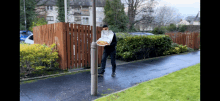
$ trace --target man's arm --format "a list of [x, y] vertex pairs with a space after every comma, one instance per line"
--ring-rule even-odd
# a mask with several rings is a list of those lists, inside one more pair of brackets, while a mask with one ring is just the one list
[[116, 46], [117, 45], [117, 41], [115, 33], [114, 34], [113, 39], [110, 45], [111, 46]]

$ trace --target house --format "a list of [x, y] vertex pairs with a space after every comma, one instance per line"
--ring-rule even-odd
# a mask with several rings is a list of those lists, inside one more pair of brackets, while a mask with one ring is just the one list
[[200, 25], [200, 11], [199, 11], [195, 18], [190, 22], [190, 25]]
[[[69, 9], [67, 17], [68, 21], [66, 22], [77, 24], [87, 25], [91, 25], [91, 27], [93, 23], [92, 20], [93, 15], [92, 8], [92, 1], [90, 0], [69, 0], [68, 5], [69, 3]], [[44, 16], [48, 22], [48, 24], [56, 23], [59, 22], [57, 16], [58, 16], [58, 12], [57, 8], [56, 3], [57, 0], [50, 0], [43, 5], [45, 6], [39, 6], [42, 5], [46, 0], [42, 0], [37, 4], [36, 11], [40, 12], [39, 14], [42, 16]], [[98, 0], [96, 4], [96, 26], [102, 26], [103, 24], [103, 20], [105, 16], [104, 14], [104, 10], [105, 0]], [[43, 12], [44, 11], [46, 12]]]
[[190, 23], [188, 21], [184, 20], [181, 19], [179, 23], [175, 24], [178, 26], [179, 25], [190, 25]]

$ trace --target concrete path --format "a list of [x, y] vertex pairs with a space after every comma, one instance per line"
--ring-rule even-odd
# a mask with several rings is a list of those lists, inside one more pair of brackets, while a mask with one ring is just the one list
[[[196, 64], [200, 62], [200, 51], [188, 53], [186, 54], [176, 55], [164, 57], [153, 59], [145, 60], [128, 64], [118, 65], [116, 69], [116, 77], [111, 77], [111, 73], [112, 69], [111, 65], [107, 65], [106, 70], [104, 77], [98, 77], [98, 96], [91, 96], [91, 76], [90, 72], [86, 72], [80, 73], [73, 75], [67, 75], [54, 78], [50, 78], [43, 80], [38, 80], [37, 82], [29, 83], [24, 84], [20, 85], [20, 101], [90, 101], [98, 98], [106, 94], [108, 94], [125, 89], [139, 83], [160, 77], [165, 75]], [[110, 61], [107, 61], [107, 64], [110, 64]]]

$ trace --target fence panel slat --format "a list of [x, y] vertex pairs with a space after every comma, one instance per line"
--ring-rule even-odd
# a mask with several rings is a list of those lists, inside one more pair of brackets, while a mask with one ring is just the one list
[[91, 31], [91, 26], [88, 26], [88, 66], [91, 67], [91, 39], [92, 41], [91, 36], [92, 36]]
[[82, 50], [81, 45], [81, 32], [80, 34], [81, 30], [81, 27], [78, 23], [78, 37], [79, 35], [78, 40], [78, 67], [81, 67], [81, 62], [82, 64], [81, 57], [81, 48]]
[[74, 34], [75, 48], [74, 52], [75, 56], [75, 68], [79, 67], [77, 66], [78, 62], [78, 57], [77, 59], [78, 51], [78, 43], [77, 39], [78, 41], [78, 37], [77, 33], [78, 35], [77, 30], [78, 25], [76, 24], [74, 24]]
[[63, 47], [63, 50], [62, 48], [63, 52], [64, 56], [63, 55], [64, 59], [64, 67], [62, 68], [66, 69], [68, 65], [67, 62], [68, 61], [67, 58], [68, 60], [67, 55], [67, 50], [66, 52], [67, 48], [66, 45], [67, 47], [67, 39], [66, 41], [67, 37], [67, 33], [66, 30], [65, 26], [66, 28], [64, 21], [63, 23], [63, 27], [62, 25], [63, 29], [62, 33], [63, 32], [62, 34], [64, 36], [62, 37], [63, 41], [62, 39], [63, 45], [62, 43]]
[[70, 44], [71, 54], [71, 67], [74, 68], [74, 63], [75, 65], [74, 60], [74, 52], [73, 54], [74, 51], [73, 50], [74, 46], [73, 48], [74, 43], [74, 39], [73, 28], [73, 24], [70, 24], [71, 34], [71, 40]]
[[85, 25], [81, 25], [82, 27], [81, 28], [81, 32], [82, 38], [81, 36], [82, 40], [81, 42], [82, 48], [82, 53], [81, 51], [82, 61], [82, 67], [85, 67]]
[[88, 43], [89, 45], [88, 38], [88, 25], [86, 25], [85, 28], [85, 67], [88, 67]]
[[65, 25], [66, 29], [65, 27], [66, 31], [66, 38], [67, 44], [66, 49], [67, 53], [66, 57], [67, 55], [67, 68], [70, 68], [70, 58], [71, 54], [70, 49], [70, 37], [71, 39], [69, 32], [69, 23], [66, 23], [66, 27]]

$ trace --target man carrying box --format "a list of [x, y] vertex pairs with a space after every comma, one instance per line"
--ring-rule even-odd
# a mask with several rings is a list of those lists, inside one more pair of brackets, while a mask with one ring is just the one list
[[[116, 64], [115, 60], [116, 54], [116, 49], [117, 41], [115, 33], [113, 31], [114, 35], [112, 41], [110, 44], [111, 45], [108, 45], [104, 46], [104, 51], [102, 57], [101, 64], [101, 68], [98, 74], [99, 77], [104, 75], [106, 63], [107, 58], [110, 54], [111, 58], [112, 70], [112, 75], [110, 76], [114, 77], [116, 74], [115, 72], [116, 68]], [[108, 27], [109, 26], [105, 25], [103, 26], [103, 30], [104, 30], [108, 31]]]

